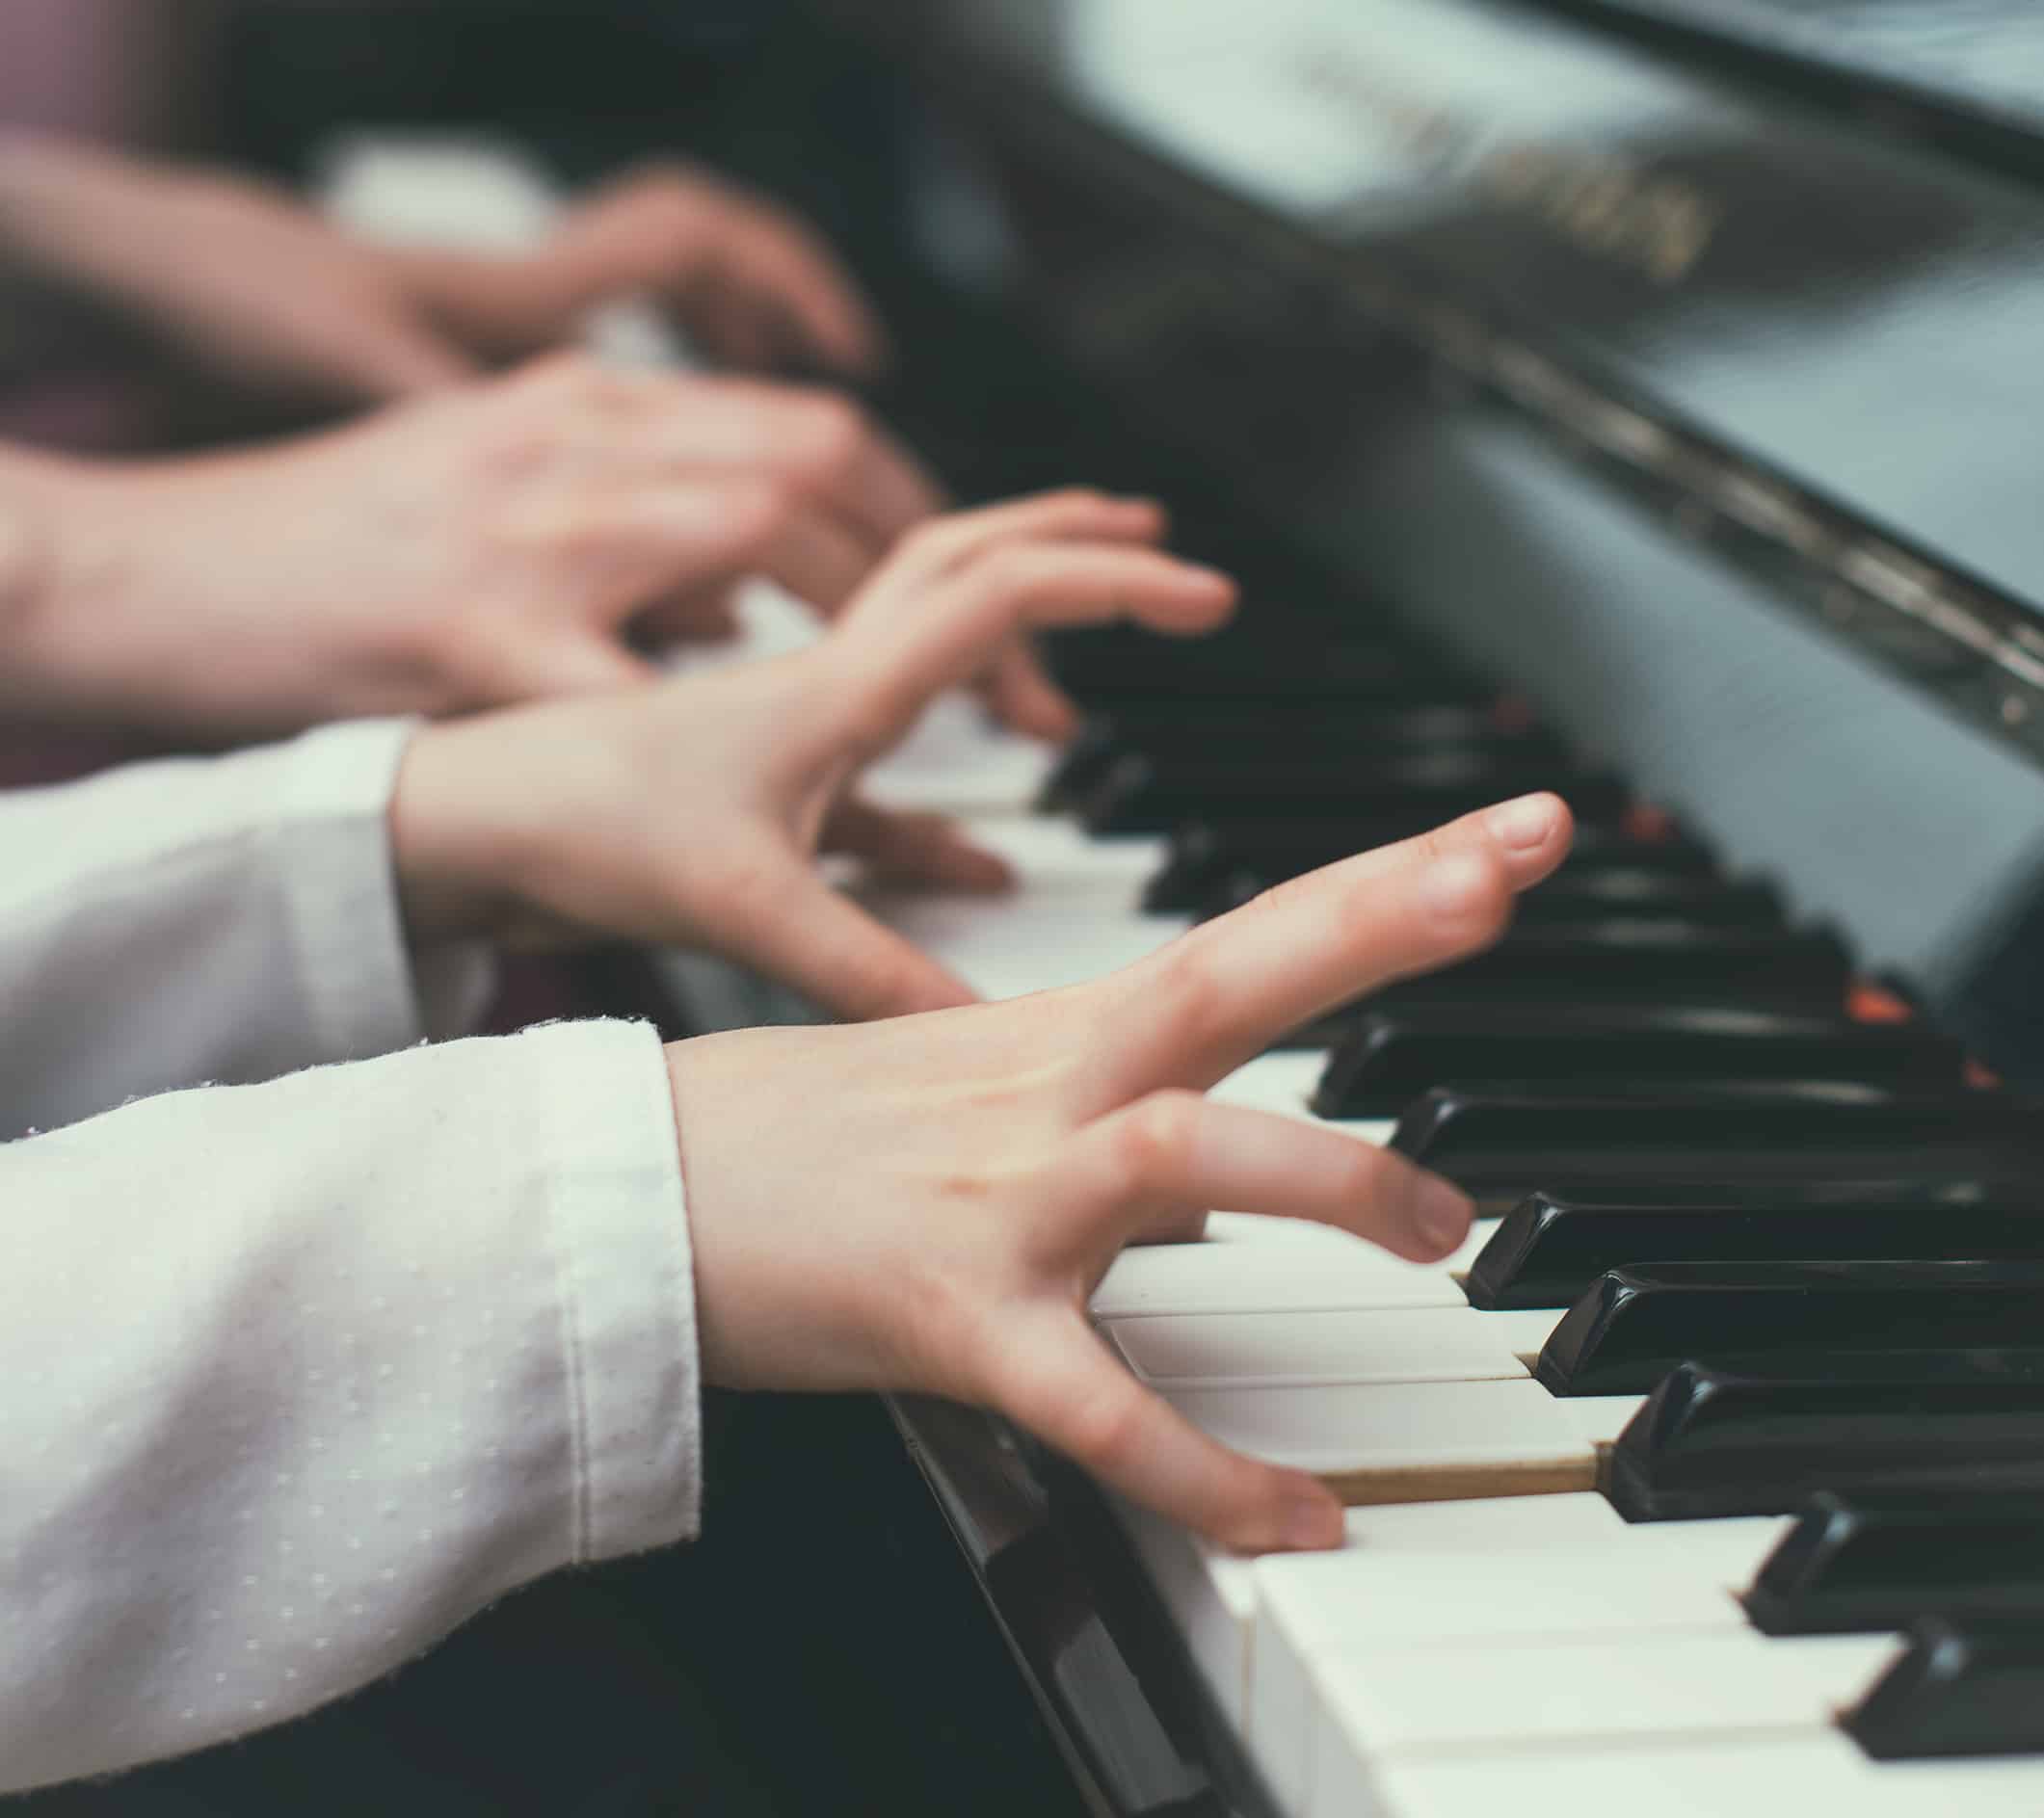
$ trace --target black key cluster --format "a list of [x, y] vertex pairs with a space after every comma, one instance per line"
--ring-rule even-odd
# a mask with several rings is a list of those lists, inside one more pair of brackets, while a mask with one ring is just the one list
[[1911, 1647], [1842, 1722], [1875, 1757], [2044, 1751], [2044, 1115], [1970, 1075], [1959, 1048], [1885, 997], [1871, 1019], [1845, 948], [1828, 931], [1793, 927], [1766, 883], [1723, 874], [1708, 845], [1632, 800], [1623, 780], [1578, 757], [1515, 702], [1397, 641], [1304, 609], [1249, 613], [1218, 640], [1170, 649], [1119, 633], [1066, 644], [1059, 668], [1095, 716], [1046, 789], [1046, 805], [1076, 814], [1096, 835], [1168, 834], [1167, 856], [1142, 899], [1149, 911], [1210, 917], [1290, 877], [1523, 792], [1551, 788], [1570, 802], [1580, 830], [1571, 857], [1491, 952], [1324, 1018], [1289, 1041], [1330, 1050], [1313, 1106], [1323, 1117], [1395, 1120], [1393, 1147], [1461, 1184], [1500, 1224], [1465, 1283], [1476, 1309], [1555, 1308], [1535, 1376], [1556, 1394], [1648, 1396], [1607, 1457], [1606, 1494], [1630, 1520], [1803, 1513], [1746, 1596], [1753, 1621], [1769, 1634], [1905, 1629]]

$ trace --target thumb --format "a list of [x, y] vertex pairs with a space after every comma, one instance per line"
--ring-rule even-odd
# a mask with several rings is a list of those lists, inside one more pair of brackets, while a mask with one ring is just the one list
[[791, 860], [779, 886], [750, 898], [726, 950], [757, 970], [792, 987], [834, 1014], [851, 1020], [866, 1020], [976, 1003], [972, 988], [829, 885], [813, 870]]

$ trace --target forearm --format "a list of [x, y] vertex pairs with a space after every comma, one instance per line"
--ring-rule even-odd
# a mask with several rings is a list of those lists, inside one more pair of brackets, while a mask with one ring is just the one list
[[132, 470], [122, 463], [79, 460], [0, 441], [0, 717], [36, 725], [93, 722], [132, 725], [173, 724], [177, 703], [194, 689], [189, 674], [218, 672], [220, 652], [194, 648], [171, 612], [135, 609], [146, 553], [134, 545], [131, 509], [118, 493], [117, 477]]
[[9, 1265], [0, 1278], [0, 1792], [118, 1769], [274, 1724], [353, 1690], [408, 1660], [491, 1600], [541, 1573], [688, 1537], [698, 1519], [698, 1403], [692, 1265], [665, 1067], [651, 1030], [586, 1022], [419, 1050], [253, 1087], [172, 1093], [0, 1151]]
[[54, 279], [32, 226], [33, 194], [40, 184], [43, 164], [42, 140], [0, 125], [0, 380], [32, 375], [61, 339], [62, 297], [66, 286]]
[[251, 1081], [314, 1063], [368, 1057], [464, 1026], [477, 1009], [486, 968], [479, 953], [456, 948], [413, 957], [405, 942], [389, 849], [388, 802], [409, 729], [399, 723], [360, 723], [230, 757], [139, 764], [83, 783], [0, 796], [0, 1014], [9, 1038], [0, 1050], [0, 1137], [70, 1122], [135, 1096], [210, 1081]]
[[78, 464], [0, 442], [0, 715], [15, 721], [71, 720], [89, 685], [75, 672], [75, 657], [66, 650], [73, 633], [60, 622], [54, 538], [54, 490], [79, 470]]
[[116, 289], [136, 250], [131, 235], [105, 231], [110, 219], [135, 225], [146, 223], [152, 202], [173, 194], [181, 178], [112, 152], [36, 132], [0, 129], [0, 265], [63, 287], [86, 290]]

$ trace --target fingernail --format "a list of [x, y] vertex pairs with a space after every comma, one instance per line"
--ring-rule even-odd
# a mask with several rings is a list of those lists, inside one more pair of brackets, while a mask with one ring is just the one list
[[1473, 854], [1452, 854], [1436, 861], [1420, 883], [1422, 905], [1442, 919], [1458, 919], [1476, 910], [1491, 888], [1491, 869]]
[[1180, 558], [1180, 566], [1187, 575], [1209, 582], [1220, 588], [1233, 592], [1236, 584], [1234, 577], [1227, 572], [1205, 564], [1195, 563]]
[[1410, 1210], [1412, 1226], [1422, 1243], [1440, 1255], [1458, 1248], [1468, 1233], [1474, 1209], [1470, 1198], [1439, 1176], [1420, 1174], [1414, 1189]]
[[1340, 1545], [1344, 1538], [1345, 1526], [1341, 1506], [1328, 1496], [1299, 1496], [1287, 1502], [1284, 1513], [1282, 1529], [1285, 1545], [1295, 1550], [1320, 1550]]
[[1523, 851], [1539, 846], [1552, 831], [1555, 816], [1553, 801], [1544, 795], [1529, 795], [1501, 804], [1488, 811], [1487, 821], [1490, 830], [1507, 848]]

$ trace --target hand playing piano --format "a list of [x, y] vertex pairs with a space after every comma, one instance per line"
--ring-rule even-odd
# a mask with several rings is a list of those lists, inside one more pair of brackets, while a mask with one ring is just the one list
[[851, 852], [882, 870], [965, 888], [1001, 888], [1007, 869], [932, 817], [884, 813], [849, 793], [860, 769], [901, 740], [935, 695], [985, 672], [990, 656], [1031, 629], [1128, 618], [1158, 632], [1193, 636], [1215, 628], [1234, 607], [1231, 581], [1155, 550], [1162, 515], [1151, 503], [1067, 490], [934, 520], [908, 535], [818, 644], [799, 653], [594, 698], [555, 700], [423, 729], [411, 742], [392, 803], [392, 840], [408, 921], [417, 943], [476, 935], [529, 946], [608, 937], [712, 949], [799, 988], [841, 1015], [878, 1016], [970, 1001], [962, 983], [828, 885], [811, 861], [818, 849]]
[[[442, 713], [652, 678], [641, 646], [719, 627], [730, 588], [746, 574], [767, 574], [827, 616], [841, 609], [901, 535], [939, 509], [939, 492], [913, 461], [851, 405], [823, 393], [760, 382], [613, 371], [567, 355], [490, 383], [399, 408], [339, 431], [235, 454], [119, 465], [0, 457], [0, 504], [23, 524], [33, 592], [8, 611], [0, 699], [18, 712], [107, 717], [226, 736], [281, 730], [331, 718], [397, 711]], [[1004, 672], [1029, 661], [1019, 641], [1003, 655]]]
[[1569, 813], [1556, 797], [1531, 796], [1310, 875], [1192, 932], [1144, 962], [1082, 987], [862, 1027], [754, 1030], [683, 1041], [669, 1048], [694, 1250], [700, 1338], [705, 1380], [725, 1386], [924, 1391], [996, 1408], [1127, 1495], [1244, 1552], [1334, 1545], [1343, 1533], [1339, 1504], [1313, 1477], [1237, 1457], [1199, 1433], [1112, 1358], [1088, 1325], [1087, 1300], [1120, 1249], [1134, 1238], [1193, 1235], [1209, 1207], [1287, 1216], [1340, 1225], [1414, 1261], [1438, 1261], [1466, 1236], [1472, 1208], [1458, 1190], [1337, 1130], [1205, 1099], [1204, 1091], [1290, 1029], [1378, 986], [1478, 951], [1503, 931], [1513, 895], [1550, 874], [1568, 850]]
[[885, 360], [885, 337], [854, 281], [812, 231], [774, 204], [698, 170], [669, 165], [635, 171], [570, 209], [554, 233], [529, 252], [473, 252], [388, 246], [352, 236], [282, 192], [225, 171], [153, 165], [32, 134], [0, 135], [0, 250], [43, 280], [114, 307], [186, 359], [253, 390], [309, 403], [358, 406], [455, 384], [499, 363], [572, 341], [593, 305], [620, 296], [645, 296], [666, 306], [711, 356], [741, 367], [867, 376]]

